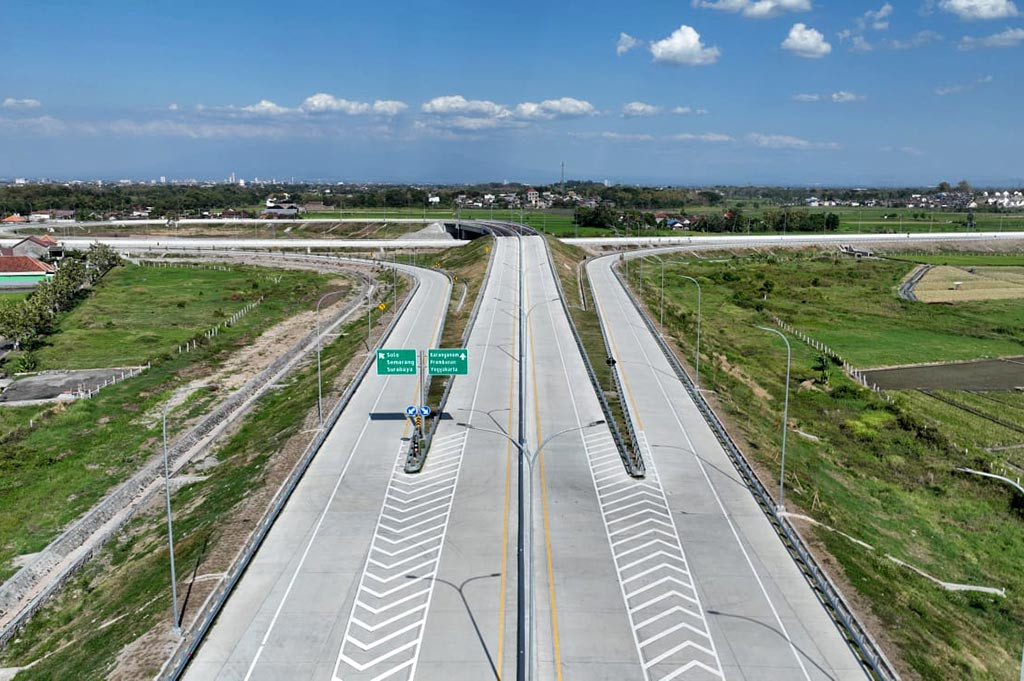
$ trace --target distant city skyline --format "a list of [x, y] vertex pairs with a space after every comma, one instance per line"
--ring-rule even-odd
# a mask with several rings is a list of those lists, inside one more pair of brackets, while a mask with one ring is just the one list
[[1024, 77], [1020, 71], [1024, 16], [1014, 0], [813, 3], [809, 0], [679, 0], [626, 7], [607, 2], [492, 7], [460, 2], [357, 5], [311, 2], [282, 17], [279, 6], [263, 1], [186, 5], [165, 0], [140, 5], [111, 1], [86, 5], [66, 1], [5, 7], [9, 26], [47, 25], [47, 31], [9, 31], [4, 38], [5, 67], [0, 77], [0, 177], [120, 179], [267, 177], [403, 183], [555, 182], [563, 160], [568, 177], [610, 182], [678, 185], [923, 186], [966, 178], [977, 186], [1024, 185], [1024, 145], [1016, 118], [1024, 107]]

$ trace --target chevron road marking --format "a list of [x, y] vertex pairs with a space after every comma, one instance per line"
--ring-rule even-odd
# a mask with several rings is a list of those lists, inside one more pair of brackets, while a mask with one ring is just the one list
[[626, 474], [613, 440], [607, 430], [583, 437], [583, 442], [625, 605], [642, 665], [644, 679], [648, 681], [669, 681], [673, 679], [724, 679], [722, 668], [671, 513], [643, 432], [638, 434], [647, 467], [646, 479], [633, 479]]
[[404, 451], [397, 456], [336, 663], [334, 679], [379, 679], [407, 676], [415, 664], [424, 630], [433, 584], [440, 562], [441, 553], [467, 439], [467, 431], [435, 438], [427, 465], [421, 475], [411, 476], [404, 473]]

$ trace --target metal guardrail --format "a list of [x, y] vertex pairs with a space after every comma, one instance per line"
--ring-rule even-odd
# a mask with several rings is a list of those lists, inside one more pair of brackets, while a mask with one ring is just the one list
[[[609, 335], [603, 318], [599, 313], [599, 307], [592, 289], [592, 283], [588, 275], [588, 284], [591, 288], [591, 295], [594, 300], [594, 311], [598, 318], [607, 357], [614, 363], [609, 368], [609, 372], [614, 382], [614, 388], [619, 397], [619, 403], [624, 416], [625, 424], [632, 451], [631, 466], [645, 472], [645, 468], [640, 447], [640, 441], [630, 411], [629, 404], [625, 398], [626, 394], [614, 354], [609, 342]], [[631, 470], [630, 475], [635, 475]]]
[[608, 403], [573, 319], [567, 303], [562, 285], [554, 266], [554, 260], [547, 239], [542, 237], [544, 245], [547, 251], [549, 267], [559, 294], [559, 298], [570, 329], [587, 372], [618, 451], [628, 474], [634, 477], [643, 477], [645, 473], [645, 467], [635, 437], [631, 432], [633, 451], [629, 451], [624, 440], [614, 415]]
[[[438, 428], [454, 382], [454, 377], [449, 377], [439, 402], [436, 418], [432, 421], [430, 429], [425, 439], [425, 443], [421, 450], [415, 452], [411, 448], [403, 471], [410, 474], [417, 473], [421, 471], [429, 451], [432, 440]], [[462, 340], [463, 348], [468, 343], [468, 339], [475, 324], [484, 295], [497, 249], [492, 247], [484, 275], [482, 287], [478, 292], [466, 327], [463, 333]]]
[[797, 565], [824, 605], [826, 610], [864, 666], [880, 681], [899, 681], [900, 677], [879, 646], [860, 622], [836, 586], [820, 566], [795, 527], [783, 516], [779, 514], [773, 499], [702, 394], [696, 389], [691, 379], [632, 291], [613, 267], [612, 271], [681, 382], [752, 493]]
[[[174, 680], [179, 679], [229, 597], [312, 462], [329, 433], [361, 384], [363, 379], [375, 362], [375, 350], [383, 346], [391, 334], [419, 288], [420, 284], [418, 280], [397, 310], [395, 315], [338, 401], [329, 413], [322, 429], [311, 442], [283, 485], [279, 489], [256, 531], [239, 552], [217, 588], [208, 596], [200, 611], [206, 613], [197, 617], [190, 632], [184, 635], [181, 643], [165, 664], [156, 678]], [[335, 261], [340, 258], [326, 258]]]

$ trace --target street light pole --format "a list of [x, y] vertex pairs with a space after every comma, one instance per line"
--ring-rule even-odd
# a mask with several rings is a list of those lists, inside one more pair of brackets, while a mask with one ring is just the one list
[[699, 363], [700, 355], [701, 323], [702, 318], [701, 305], [702, 293], [700, 283], [694, 278], [687, 275], [678, 275], [682, 278], [692, 282], [696, 285], [698, 294], [697, 303], [697, 317], [696, 340], [695, 365], [695, 384], [698, 391], [700, 390]]
[[170, 564], [172, 599], [173, 610], [172, 615], [173, 630], [176, 635], [181, 635], [176, 582], [175, 555], [174, 548], [169, 476], [169, 468], [167, 438], [167, 412], [168, 406], [166, 402], [163, 407], [162, 418], [162, 432], [165, 486]]
[[[523, 468], [526, 467], [525, 486], [529, 493], [528, 497], [532, 501], [533, 474], [535, 462], [539, 454], [552, 440], [567, 433], [585, 430], [606, 423], [602, 418], [584, 425], [567, 428], [552, 434], [542, 441], [535, 450], [531, 451], [525, 442], [518, 442], [502, 431], [477, 427], [467, 422], [457, 422], [456, 426], [502, 436], [518, 449], [520, 466], [520, 494], [523, 489]], [[520, 520], [520, 537], [524, 528], [530, 528], [526, 543], [520, 547], [520, 554], [524, 556], [523, 564], [531, 564], [528, 581], [529, 595], [519, 602], [519, 611], [523, 610], [524, 601], [528, 604], [529, 616], [528, 623], [535, 628], [535, 604], [533, 596], [534, 588], [532, 568], [533, 556], [532, 533], [532, 502], [524, 507], [521, 503], [519, 508]], [[521, 655], [517, 657], [517, 679], [533, 680], [532, 655], [532, 648], [529, 656], [525, 655], [525, 645], [520, 645], [519, 650]], [[517, 635], [517, 644], [521, 638], [525, 639], [526, 630], [518, 630]], [[519, 597], [523, 598], [526, 585], [521, 585]], [[522, 575], [522, 566], [520, 566], [520, 578]]]
[[319, 427], [323, 428], [322, 399], [322, 383], [321, 360], [321, 341], [320, 318], [320, 306], [325, 299], [330, 296], [342, 293], [342, 291], [332, 291], [321, 296], [316, 305], [316, 338], [317, 360], [318, 392], [318, 399], [317, 403], [318, 411], [318, 419]]
[[774, 333], [781, 337], [786, 344], [787, 352], [787, 359], [786, 378], [784, 388], [784, 409], [782, 431], [781, 460], [779, 488], [779, 498], [777, 508], [778, 511], [784, 511], [784, 481], [786, 449], [786, 439], [788, 424], [788, 414], [789, 390], [791, 363], [791, 348], [787, 337], [782, 333], [776, 329], [768, 327], [758, 326], [759, 329]]
[[525, 334], [524, 290], [525, 286], [523, 244], [522, 236], [517, 231], [519, 281], [518, 302], [519, 364], [518, 437], [516, 446], [519, 453], [517, 476], [518, 495], [517, 565], [517, 681], [532, 680], [532, 657], [527, 650], [527, 627], [532, 625], [532, 618], [527, 620], [526, 605], [527, 599], [526, 584], [532, 582], [532, 560], [529, 565], [526, 558], [526, 546], [529, 539], [526, 520], [528, 500], [524, 498], [525, 459], [526, 443], [525, 412], [525, 392], [526, 386], [525, 371], [526, 357]]
[[664, 260], [659, 258], [661, 266], [661, 285], [660, 308], [660, 324], [663, 329], [664, 326], [664, 310], [665, 288], [665, 265]]

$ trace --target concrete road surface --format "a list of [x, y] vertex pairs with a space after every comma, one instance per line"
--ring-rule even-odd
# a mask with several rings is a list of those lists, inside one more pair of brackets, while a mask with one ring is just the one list
[[[410, 429], [403, 410], [416, 402], [418, 378], [411, 376], [376, 376], [371, 370], [330, 434], [186, 672], [187, 679], [331, 679], [350, 617], [385, 499], [404, 460]], [[421, 271], [421, 285], [385, 347], [424, 349], [438, 344], [442, 315], [450, 296], [450, 282], [441, 274]]]
[[[647, 536], [659, 543], [618, 558], [623, 592], [630, 604], [631, 622], [649, 678], [727, 678], [789, 681], [797, 679], [865, 679], [866, 675], [749, 492], [612, 273], [612, 256], [592, 261], [587, 267], [597, 307], [607, 329], [635, 428], [642, 443], [648, 472], [645, 492], [647, 516], [657, 521], [658, 530]], [[664, 640], [658, 636], [687, 638], [693, 666], [667, 667], [659, 654]], [[642, 595], [638, 593], [633, 566], [638, 555], [655, 548], [664, 554], [665, 567], [640, 579], [645, 585]], [[657, 604], [640, 608], [658, 598], [675, 599], [674, 615]], [[618, 510], [619, 496], [609, 496], [609, 503]], [[672, 659], [683, 664], [682, 649]]]
[[[864, 673], [729, 462], [608, 269], [610, 258], [590, 264], [597, 303], [609, 328], [649, 471], [643, 480], [628, 477], [613, 442], [566, 319], [541, 237], [498, 238], [476, 323], [468, 340], [470, 374], [455, 378], [449, 402], [422, 473], [403, 473], [405, 421], [388, 419], [415, 401], [413, 379], [367, 376], [188, 670], [188, 679], [419, 679], [445, 681], [512, 678], [516, 670], [516, 580], [517, 451], [504, 435], [517, 436], [519, 249], [523, 251], [527, 447], [537, 455], [525, 494], [531, 509], [534, 620], [528, 630], [540, 680], [799, 679], [863, 679]], [[426, 273], [424, 283], [388, 344], [389, 348], [435, 346], [441, 307], [448, 299], [446, 279]]]

